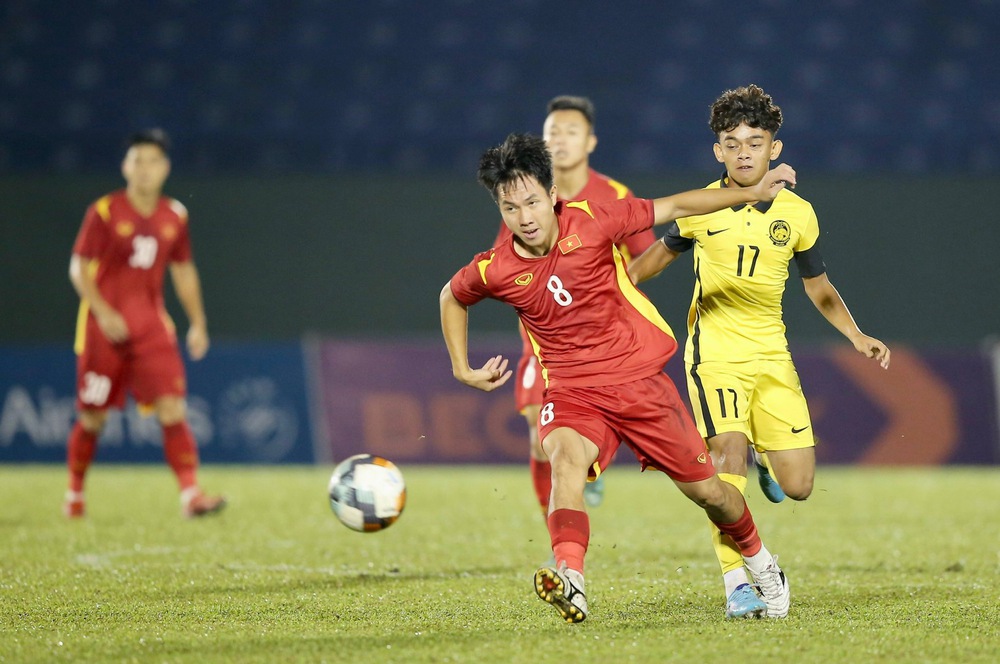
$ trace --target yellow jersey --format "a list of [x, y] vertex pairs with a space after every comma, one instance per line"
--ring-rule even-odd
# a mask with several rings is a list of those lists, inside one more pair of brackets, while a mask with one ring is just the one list
[[[773, 201], [739, 205], [709, 214], [678, 219], [669, 228], [664, 242], [676, 252], [694, 248], [693, 264], [696, 281], [688, 318], [688, 336], [684, 361], [695, 364], [707, 361], [742, 361], [756, 359], [790, 359], [782, 313], [782, 297], [789, 274], [789, 262], [795, 257], [801, 277], [818, 276], [826, 270], [816, 246], [819, 233], [818, 222], [812, 205], [788, 189], [783, 189]], [[705, 188], [718, 188], [728, 184], [724, 178]]]

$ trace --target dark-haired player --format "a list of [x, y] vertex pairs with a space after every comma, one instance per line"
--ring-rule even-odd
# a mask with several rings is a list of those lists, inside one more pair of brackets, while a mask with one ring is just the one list
[[188, 318], [187, 348], [192, 359], [199, 360], [207, 353], [209, 342], [199, 276], [191, 255], [187, 209], [178, 201], [161, 195], [170, 170], [167, 135], [160, 130], [150, 130], [131, 136], [121, 168], [127, 186], [95, 201], [87, 210], [71, 256], [70, 278], [81, 299], [75, 346], [77, 356], [77, 417], [68, 439], [69, 486], [63, 512], [70, 517], [84, 516], [84, 480], [110, 407], [123, 408], [127, 392], [131, 393], [144, 411], [154, 411], [162, 427], [164, 455], [179, 481], [182, 511], [188, 518], [216, 512], [226, 504], [223, 498], [204, 495], [197, 484], [198, 450], [185, 414], [186, 378], [173, 323], [165, 310], [162, 289], [164, 275], [169, 265], [173, 286]]
[[686, 496], [704, 509], [711, 520], [737, 543], [758, 583], [776, 585], [782, 573], [760, 539], [741, 492], [718, 479], [703, 441], [663, 367], [677, 347], [670, 328], [646, 297], [630, 281], [618, 246], [626, 237], [674, 219], [752, 201], [772, 199], [786, 182], [794, 182], [794, 171], [782, 164], [752, 189], [697, 190], [655, 200], [631, 199], [608, 202], [557, 202], [550, 153], [542, 139], [516, 133], [482, 156], [477, 176], [497, 204], [512, 237], [490, 250], [477, 255], [443, 287], [440, 297], [442, 328], [456, 380], [487, 392], [509, 381], [506, 359], [495, 355], [481, 369], [470, 368], [468, 357], [468, 307], [488, 297], [513, 305], [535, 349], [547, 390], [539, 419], [539, 435], [552, 466], [552, 495], [548, 523], [555, 565], [535, 571], [535, 592], [570, 622], [582, 621], [587, 615], [583, 570], [591, 532], [582, 494], [587, 478], [599, 475], [608, 465], [622, 440], [635, 452], [643, 466], [663, 470]]
[[[780, 502], [785, 496], [804, 501], [812, 491], [815, 468], [814, 439], [807, 405], [786, 342], [781, 303], [790, 262], [795, 261], [807, 295], [828, 321], [849, 339], [857, 350], [888, 368], [891, 354], [883, 342], [862, 333], [829, 278], [817, 245], [818, 221], [811, 205], [791, 191], [783, 190], [772, 201], [742, 204], [704, 215], [680, 218], [668, 227], [664, 236], [628, 268], [636, 284], [660, 272], [682, 252], [693, 248], [696, 280], [689, 317], [685, 356], [689, 391], [698, 428], [707, 441], [721, 479], [744, 493], [747, 481], [747, 445], [753, 446], [761, 487], [772, 502]], [[716, 138], [714, 154], [727, 171], [705, 190], [755, 188], [767, 176], [770, 162], [779, 156], [783, 144], [775, 136], [782, 122], [781, 110], [759, 86], [752, 85], [725, 92], [711, 107], [710, 127]], [[759, 600], [749, 582], [740, 552], [728, 537], [712, 526], [713, 541], [723, 572], [729, 617], [742, 617], [756, 610]], [[789, 610], [788, 594], [761, 588], [769, 617], [784, 617]]]
[[[588, 159], [598, 143], [595, 128], [595, 107], [587, 97], [563, 95], [549, 100], [543, 128], [543, 137], [552, 156], [554, 182], [558, 200], [603, 202], [633, 197], [632, 192], [623, 184], [591, 168]], [[522, 352], [514, 378], [516, 407], [528, 423], [530, 446], [530, 470], [535, 493], [544, 514], [548, 513], [551, 486], [551, 469], [548, 459], [541, 448], [537, 431], [539, 413], [543, 399], [544, 385], [531, 343], [523, 327], [519, 327], [522, 344]], [[618, 247], [626, 261], [640, 254], [657, 239], [651, 229], [627, 236]], [[587, 506], [596, 507], [603, 500], [604, 476], [599, 476], [586, 484], [584, 496]], [[512, 235], [506, 225], [502, 224], [495, 244], [499, 244]]]

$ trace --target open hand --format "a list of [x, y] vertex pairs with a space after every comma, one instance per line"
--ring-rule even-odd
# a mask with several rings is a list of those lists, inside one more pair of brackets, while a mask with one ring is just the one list
[[472, 387], [488, 392], [495, 390], [505, 384], [514, 372], [507, 369], [508, 360], [499, 355], [490, 358], [481, 369], [471, 369], [466, 374], [457, 377], [460, 381]]

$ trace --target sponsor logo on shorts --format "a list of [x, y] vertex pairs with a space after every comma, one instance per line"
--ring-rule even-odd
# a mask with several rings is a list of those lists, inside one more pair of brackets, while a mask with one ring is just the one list
[[697, 461], [702, 464], [706, 464], [707, 462], [707, 456], [705, 452], [703, 452], [697, 456]]
[[791, 433], [796, 434], [800, 433], [804, 431], [809, 428], [808, 424], [807, 426], [799, 428], [793, 427], [791, 429]]

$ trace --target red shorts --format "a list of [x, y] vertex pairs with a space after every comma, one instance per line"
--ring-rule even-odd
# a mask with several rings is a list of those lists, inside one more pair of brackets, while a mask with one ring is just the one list
[[121, 344], [112, 344], [101, 332], [92, 316], [87, 322], [83, 352], [77, 357], [77, 409], [101, 410], [124, 407], [126, 394], [130, 392], [139, 404], [151, 405], [161, 396], [186, 396], [185, 370], [172, 326], [167, 320], [147, 327], [141, 334]]
[[704, 441], [669, 377], [662, 372], [648, 378], [620, 385], [600, 387], [549, 387], [539, 419], [539, 435], [542, 443], [551, 431], [560, 427], [570, 428], [595, 443], [599, 449], [598, 457], [590, 473], [593, 478], [609, 466], [621, 441], [633, 450], [643, 468], [651, 467], [664, 472], [673, 479], [682, 482], [693, 482], [708, 479], [715, 474], [715, 468]]

